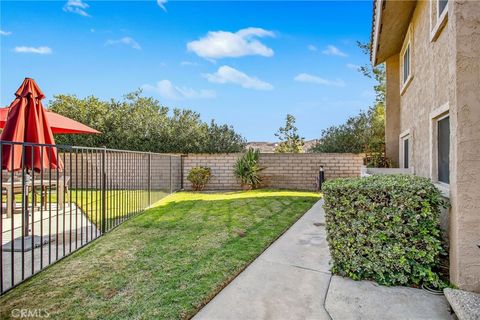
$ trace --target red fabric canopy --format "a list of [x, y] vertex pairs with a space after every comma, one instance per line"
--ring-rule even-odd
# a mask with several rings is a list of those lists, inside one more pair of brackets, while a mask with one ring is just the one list
[[[100, 132], [81, 123], [74, 120], [51, 111], [46, 110], [46, 116], [50, 125], [53, 134], [99, 134]], [[4, 128], [10, 108], [8, 106], [4, 108], [0, 108], [0, 128]]]
[[[55, 144], [52, 131], [49, 124], [46, 114], [46, 110], [42, 106], [41, 100], [45, 97], [33, 79], [26, 78], [16, 93], [16, 98], [9, 107], [8, 115], [0, 140], [4, 141], [21, 142], [26, 142], [40, 144]], [[61, 159], [58, 158], [56, 148], [52, 147], [27, 146], [7, 144], [3, 144], [2, 153], [2, 169], [6, 169], [9, 171], [15, 171], [23, 168], [38, 171], [45, 169], [57, 169], [61, 170], [63, 166]], [[25, 162], [22, 166], [23, 159]]]

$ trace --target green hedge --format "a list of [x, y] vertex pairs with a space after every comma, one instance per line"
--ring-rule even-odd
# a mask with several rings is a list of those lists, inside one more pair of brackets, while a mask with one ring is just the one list
[[441, 207], [445, 205], [439, 192], [428, 179], [409, 175], [376, 175], [365, 178], [339, 179], [326, 182], [323, 187], [325, 204], [327, 238], [332, 258], [332, 272], [356, 280], [369, 279], [385, 285], [417, 285], [424, 284], [441, 288], [442, 284], [435, 270], [440, 260], [440, 255], [443, 251], [440, 237], [439, 216]]

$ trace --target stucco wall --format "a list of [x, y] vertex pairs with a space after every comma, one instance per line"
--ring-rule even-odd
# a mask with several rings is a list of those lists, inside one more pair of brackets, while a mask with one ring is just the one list
[[[264, 187], [310, 190], [315, 190], [318, 173], [320, 166], [324, 166], [326, 180], [341, 177], [352, 177], [360, 175], [360, 168], [363, 162], [362, 156], [354, 154], [316, 154], [312, 153], [298, 154], [267, 154], [260, 154], [260, 166], [265, 168], [262, 172], [263, 183]], [[192, 188], [187, 179], [188, 172], [194, 167], [203, 166], [211, 168], [212, 176], [206, 190], [234, 190], [241, 189], [241, 185], [235, 177], [233, 173], [234, 164], [241, 154], [191, 154], [183, 158], [184, 166], [184, 188], [188, 190]]]
[[413, 79], [400, 95], [400, 111], [399, 134], [410, 129], [410, 162], [414, 167], [415, 174], [426, 177], [430, 177], [430, 161], [431, 157], [430, 140], [431, 120], [430, 115], [433, 110], [449, 102], [449, 95], [448, 91], [450, 70], [448, 66], [449, 44], [450, 35], [448, 28], [444, 28], [436, 41], [430, 42], [430, 1], [418, 1], [411, 22], [412, 39], [411, 48], [411, 62]]
[[[435, 135], [433, 116], [448, 112], [450, 117], [450, 184], [447, 191], [451, 204], [448, 220], [449, 226], [451, 281], [462, 289], [480, 292], [480, 206], [480, 190], [478, 183], [480, 176], [480, 110], [480, 8], [477, 1], [456, 1], [448, 1], [448, 19], [445, 26], [436, 39], [432, 42], [431, 31], [430, 1], [418, 1], [411, 20], [412, 36], [411, 49], [411, 60], [413, 79], [402, 93], [399, 84], [395, 91], [395, 80], [389, 79], [388, 75], [395, 75], [395, 69], [401, 68], [401, 64], [397, 64], [393, 58], [387, 61], [387, 107], [387, 142], [391, 145], [386, 149], [398, 147], [398, 142], [392, 141], [392, 136], [398, 129], [388, 121], [397, 117], [395, 113], [399, 111], [398, 121], [399, 133], [410, 131], [410, 162], [415, 174], [436, 180]], [[399, 105], [399, 110], [395, 110], [396, 105]]]
[[399, 79], [399, 53], [386, 60], [386, 107], [385, 118], [386, 128], [385, 132], [386, 152], [386, 156], [392, 161], [392, 165], [395, 167], [399, 166], [399, 146], [400, 124], [400, 101], [399, 96], [400, 92], [399, 87], [400, 86]]
[[450, 42], [451, 55], [449, 63], [449, 70], [455, 70], [450, 79], [450, 98], [451, 104], [450, 111], [452, 136], [451, 145], [451, 187], [451, 198], [452, 210], [450, 222], [451, 237], [451, 269], [452, 281], [460, 287], [469, 290], [480, 292], [480, 237], [480, 188], [478, 182], [480, 178], [480, 5], [478, 1], [456, 1], [449, 4], [449, 17], [448, 28], [450, 33], [454, 35], [454, 41]]

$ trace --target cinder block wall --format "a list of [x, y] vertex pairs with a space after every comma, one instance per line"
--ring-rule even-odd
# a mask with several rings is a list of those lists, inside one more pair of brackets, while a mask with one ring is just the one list
[[[133, 190], [148, 189], [148, 173], [149, 155], [145, 153], [107, 152], [105, 162], [108, 189], [128, 189]], [[102, 155], [100, 151], [95, 152], [73, 153], [59, 153], [65, 168], [64, 175], [70, 177], [71, 184], [72, 188], [81, 189], [99, 189], [102, 185]], [[150, 155], [151, 175], [150, 185], [152, 190], [173, 191], [181, 189], [181, 159], [179, 155], [157, 154], [153, 153]], [[47, 175], [44, 179], [48, 179]], [[55, 174], [52, 179], [55, 179]]]
[[[261, 174], [264, 181], [264, 187], [307, 190], [315, 190], [317, 177], [320, 166], [324, 166], [326, 180], [342, 177], [354, 177], [359, 176], [361, 167], [363, 163], [363, 156], [356, 154], [314, 153], [294, 154], [285, 154], [265, 153], [260, 155], [260, 164], [264, 169]], [[191, 190], [191, 185], [187, 178], [188, 173], [193, 167], [202, 166], [211, 168], [212, 172], [212, 177], [205, 190], [238, 190], [242, 187], [233, 174], [233, 170], [235, 162], [242, 154], [190, 154], [184, 157], [183, 178], [183, 185], [186, 190]]]
[[233, 172], [234, 165], [236, 161], [242, 154], [233, 153], [231, 154], [190, 154], [183, 157], [183, 185], [185, 190], [191, 190], [191, 184], [187, 179], [188, 174], [191, 169], [195, 167], [209, 167], [211, 170], [212, 176], [205, 190], [240, 190], [241, 186], [236, 179]]

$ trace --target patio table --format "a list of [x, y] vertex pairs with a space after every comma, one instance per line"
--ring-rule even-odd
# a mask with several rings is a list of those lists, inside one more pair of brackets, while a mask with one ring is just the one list
[[[58, 209], [62, 210], [64, 207], [64, 197], [65, 191], [64, 178], [60, 178], [58, 181], [58, 187], [57, 184], [57, 179], [51, 181], [46, 184], [45, 181], [38, 180], [30, 181], [25, 181], [25, 187], [27, 194], [32, 190], [32, 186], [35, 189], [41, 188], [43, 193], [44, 189], [48, 188], [57, 187], [57, 202]], [[7, 200], [6, 205], [6, 213], [7, 217], [11, 217], [11, 215], [14, 211], [16, 205], [15, 202], [15, 194], [22, 194], [22, 181], [15, 181], [13, 182], [3, 182], [1, 188], [2, 186], [2, 196], [6, 193]], [[68, 186], [69, 177], [65, 177], [65, 180]]]

